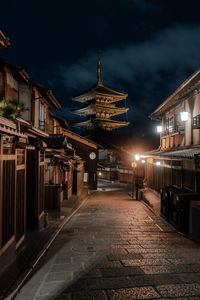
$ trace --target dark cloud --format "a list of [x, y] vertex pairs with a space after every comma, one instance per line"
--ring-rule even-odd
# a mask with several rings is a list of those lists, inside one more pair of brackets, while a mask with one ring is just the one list
[[[192, 71], [199, 67], [200, 63], [200, 26], [195, 27], [191, 26], [177, 26], [161, 31], [151, 39], [142, 43], [128, 44], [123, 46], [117, 46], [104, 50], [102, 54], [102, 72], [103, 82], [115, 89], [129, 93], [129, 103], [132, 109], [129, 113], [131, 119], [141, 116], [141, 113], [146, 116], [174, 90]], [[74, 93], [83, 91], [93, 85], [96, 79], [96, 71], [97, 53], [93, 51], [88, 53], [89, 54], [76, 62], [76, 63], [69, 66], [60, 65], [60, 73], [62, 74], [66, 89]]]
[[[199, 66], [200, 58], [200, 41], [198, 38], [200, 34], [200, 26], [179, 26], [175, 26], [161, 31], [152, 38], [147, 41], [139, 43], [129, 43], [123, 46], [116, 46], [111, 48], [105, 49], [102, 54], [102, 75], [104, 84], [112, 88], [129, 94], [128, 101], [128, 105], [130, 108], [128, 115], [133, 127], [139, 134], [152, 129], [155, 123], [150, 123], [148, 116], [171, 92]], [[67, 94], [72, 96], [76, 94], [84, 91], [91, 87], [96, 81], [96, 71], [97, 55], [96, 51], [90, 51], [86, 56], [69, 66], [61, 65], [59, 74], [62, 78], [62, 83], [65, 86]], [[68, 101], [70, 107], [76, 106], [76, 104]], [[68, 118], [72, 120], [72, 115], [67, 114]], [[125, 116], [120, 117], [125, 118]]]
[[154, 5], [151, 1], [143, 0], [125, 0], [127, 1], [121, 0], [121, 3], [125, 5], [132, 5], [137, 8], [142, 12], [146, 12], [148, 10], [149, 13], [149, 10], [158, 10], [159, 8], [159, 6], [158, 5]]
[[11, 38], [11, 47], [0, 51], [3, 58], [20, 65], [28, 72], [33, 79], [51, 87], [57, 98], [63, 106], [63, 110], [59, 112], [70, 121], [75, 119], [69, 111], [78, 104], [71, 101], [71, 97], [88, 89], [96, 82], [96, 75], [97, 49], [102, 48], [102, 75], [104, 83], [114, 89], [128, 93], [129, 118], [132, 123], [130, 129], [145, 131], [149, 127], [148, 115], [191, 73], [199, 67], [200, 55], [200, 43], [199, 39], [200, 29], [199, 11], [200, 7], [199, 1], [192, 0], [188, 1], [176, 0], [93, 0], [57, 1], [37, 0], [28, 2], [24, 0], [16, 1], [2, 1], [1, 10], [5, 13], [1, 15], [2, 30]]

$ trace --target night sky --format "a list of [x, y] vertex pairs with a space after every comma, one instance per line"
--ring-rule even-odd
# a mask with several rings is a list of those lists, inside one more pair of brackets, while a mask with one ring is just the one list
[[[77, 107], [77, 103], [71, 100], [71, 97], [91, 88], [96, 81], [97, 50], [101, 48], [102, 58], [102, 80], [104, 84], [111, 88], [128, 94], [127, 105], [130, 109], [128, 113], [128, 119], [132, 124], [122, 130], [126, 132], [130, 132], [134, 135], [145, 135], [154, 131], [155, 123], [149, 120], [148, 115], [174, 91], [190, 74], [200, 67], [200, 1], [162, 0], [98, 0], [50, 1], [42, 0], [10, 1], [1, 1], [1, 9], [0, 28], [11, 40], [11, 47], [1, 50], [1, 58], [22, 66], [34, 80], [51, 88], [63, 108], [57, 113], [65, 118], [69, 123], [78, 120], [69, 111]], [[125, 115], [120, 119], [125, 120]], [[126, 104], [122, 101], [121, 106]]]

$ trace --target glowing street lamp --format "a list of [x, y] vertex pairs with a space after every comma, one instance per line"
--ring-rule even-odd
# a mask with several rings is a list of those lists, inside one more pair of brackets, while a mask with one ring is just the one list
[[138, 154], [135, 155], [135, 160], [138, 161], [140, 160], [140, 155]]
[[184, 111], [185, 112], [181, 112], [181, 121], [188, 121], [188, 112]]
[[136, 162], [132, 162], [131, 166], [134, 168], [138, 167], [137, 166], [137, 163]]
[[[132, 200], [133, 198], [133, 188], [135, 185], [136, 193], [136, 200], [138, 200], [138, 163], [136, 163], [135, 161], [140, 162], [139, 161], [141, 157], [139, 154], [135, 154], [135, 160], [134, 162], [132, 162], [133, 171], [132, 186]], [[136, 182], [136, 177], [137, 177], [137, 181]], [[136, 175], [137, 172], [137, 176]]]
[[157, 133], [161, 133], [162, 131], [162, 126], [157, 126]]

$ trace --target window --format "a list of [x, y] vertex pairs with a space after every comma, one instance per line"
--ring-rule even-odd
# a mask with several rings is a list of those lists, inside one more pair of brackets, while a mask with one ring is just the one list
[[166, 119], [166, 130], [170, 129], [169, 128], [169, 119], [170, 118]]
[[169, 133], [172, 133], [174, 130], [174, 117], [173, 115], [170, 119], [169, 117]]
[[169, 134], [170, 133], [174, 132], [174, 116], [171, 117], [167, 119], [166, 120], [165, 124], [166, 128], [166, 130]]
[[40, 113], [39, 126], [40, 130], [45, 130], [45, 126], [46, 114], [46, 108], [43, 103], [40, 102]]
[[7, 136], [3, 136], [3, 154], [7, 155], [14, 154], [15, 154], [14, 139], [13, 137]]
[[193, 128], [200, 128], [200, 115], [196, 115], [198, 116], [193, 117], [192, 124]]
[[25, 162], [25, 150], [23, 149], [17, 149], [17, 165], [23, 165]]
[[45, 158], [44, 151], [41, 150], [40, 153], [40, 162], [44, 162], [44, 156]]

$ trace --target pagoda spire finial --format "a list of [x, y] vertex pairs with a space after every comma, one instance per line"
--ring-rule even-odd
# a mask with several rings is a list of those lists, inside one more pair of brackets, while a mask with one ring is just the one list
[[98, 84], [101, 83], [99, 84], [103, 83], [101, 81], [101, 53], [99, 49], [98, 52], [98, 58], [97, 73], [97, 80]]

